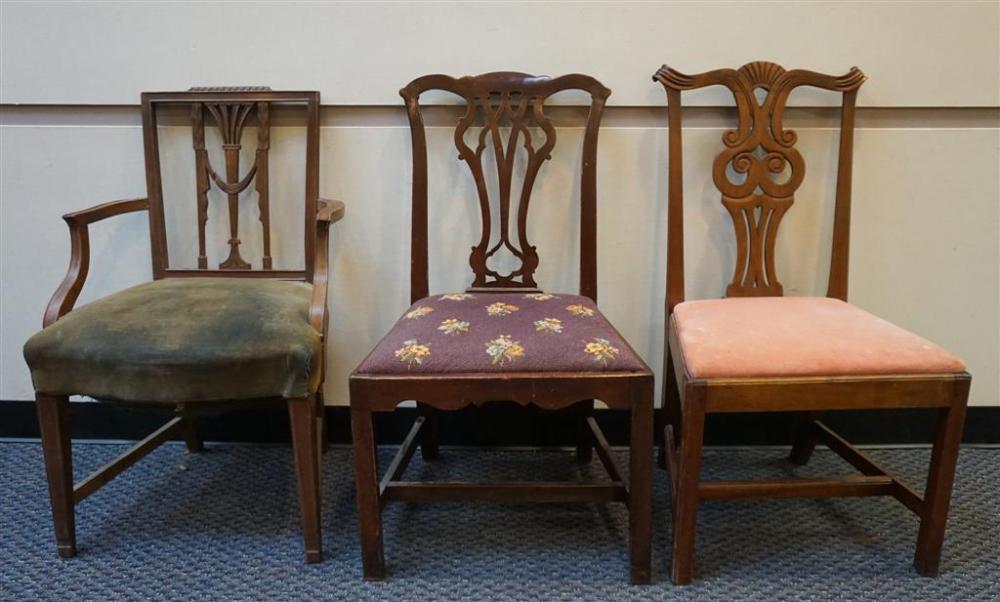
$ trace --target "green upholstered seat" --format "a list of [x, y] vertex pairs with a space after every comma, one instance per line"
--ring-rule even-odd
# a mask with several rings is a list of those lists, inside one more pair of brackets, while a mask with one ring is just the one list
[[277, 397], [302, 398], [316, 391], [320, 380], [321, 336], [307, 322], [311, 287], [306, 283], [259, 279], [229, 278], [170, 278], [144, 284], [110, 295], [74, 310], [30, 338], [23, 349], [37, 393], [57, 395], [81, 394], [95, 398], [137, 402], [186, 402]]

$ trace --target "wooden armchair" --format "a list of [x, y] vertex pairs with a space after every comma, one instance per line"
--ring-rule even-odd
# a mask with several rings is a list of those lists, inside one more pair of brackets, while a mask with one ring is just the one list
[[[319, 451], [322, 438], [322, 386], [324, 364], [329, 226], [345, 214], [342, 202], [318, 200], [319, 94], [315, 92], [276, 92], [266, 88], [199, 88], [186, 92], [142, 94], [142, 111], [148, 198], [113, 202], [63, 216], [70, 228], [72, 247], [69, 271], [46, 308], [42, 330], [28, 340], [24, 351], [33, 379], [59, 555], [70, 558], [76, 554], [74, 507], [170, 437], [182, 433], [191, 452], [202, 450], [192, 415], [227, 402], [285, 398], [290, 418], [307, 562], [320, 561]], [[303, 269], [272, 270], [268, 161], [272, 105], [290, 105], [306, 112], [305, 219]], [[167, 424], [82, 482], [73, 484], [68, 398], [81, 394], [100, 400], [166, 408], [177, 414]], [[189, 205], [197, 215], [198, 239], [197, 268], [171, 268], [168, 256], [157, 115], [164, 106], [176, 114], [181, 107], [190, 110], [196, 171], [195, 202]], [[72, 310], [89, 271], [89, 223], [134, 211], [149, 211], [153, 281], [119, 292]], [[240, 255], [239, 195], [254, 182], [264, 242], [259, 270]], [[228, 257], [215, 269], [209, 269], [206, 233], [211, 183], [226, 194], [229, 220]], [[206, 145], [206, 114], [218, 128], [225, 159], [225, 176], [215, 172]], [[243, 131], [255, 120], [257, 147], [252, 167], [242, 176], [239, 163]]]
[[[652, 372], [596, 308], [596, 156], [599, 122], [609, 90], [588, 75], [571, 75], [553, 78], [503, 72], [458, 78], [438, 74], [418, 78], [402, 89], [412, 132], [413, 169], [411, 261], [411, 306], [350, 376], [350, 396], [359, 519], [364, 575], [371, 580], [384, 577], [381, 510], [387, 501], [447, 501], [548, 502], [617, 501], [627, 503], [630, 515], [631, 581], [644, 584], [650, 580], [650, 488], [652, 453]], [[401, 480], [418, 442], [426, 459], [437, 456], [435, 410], [455, 410], [492, 401], [512, 401], [554, 410], [574, 406], [586, 415], [596, 399], [631, 412], [631, 463], [628, 486], [593, 416], [586, 416], [577, 452], [580, 460], [588, 460], [593, 445], [612, 480], [608, 483], [514, 482], [422, 482]], [[545, 101], [564, 89], [589, 93], [591, 102], [583, 139], [580, 212], [580, 294], [550, 294], [540, 291], [532, 277], [540, 259], [527, 237], [528, 205], [534, 181], [556, 145], [556, 130], [545, 110]], [[453, 134], [459, 157], [471, 169], [481, 210], [482, 234], [468, 258], [475, 277], [466, 292], [428, 295], [428, 187], [427, 152], [420, 94], [441, 89], [462, 98], [465, 110]], [[390, 412], [404, 400], [416, 400], [423, 411], [379, 483], [372, 420], [373, 412]], [[492, 269], [490, 259], [503, 248], [511, 253], [519, 266], [508, 274]], [[491, 196], [484, 173], [493, 161], [498, 177], [497, 212], [491, 211]], [[512, 184], [519, 153], [525, 162], [521, 187]], [[511, 195], [518, 201], [515, 216]]]
[[[665, 457], [673, 493], [673, 580], [680, 585], [692, 581], [696, 514], [699, 501], [781, 497], [892, 496], [921, 518], [914, 565], [921, 574], [937, 574], [970, 381], [962, 361], [940, 347], [847, 303], [849, 229], [855, 98], [865, 78], [856, 67], [839, 77], [801, 70], [786, 70], [772, 63], [759, 62], [688, 76], [665, 66], [653, 76], [666, 90], [669, 118], [668, 267], [666, 312], [668, 320], [664, 391]], [[784, 298], [776, 273], [774, 252], [777, 229], [805, 175], [805, 162], [796, 147], [796, 134], [782, 126], [787, 97], [798, 86], [811, 86], [843, 94], [830, 274], [826, 298]], [[737, 246], [735, 270], [724, 300], [685, 301], [684, 270], [681, 92], [714, 85], [727, 86], [736, 100], [738, 127], [723, 134], [724, 149], [715, 160], [711, 176], [734, 223]], [[846, 478], [767, 481], [700, 481], [705, 414], [713, 412], [768, 412], [801, 410], [805, 417], [791, 453], [792, 463], [806, 464], [817, 441], [823, 442], [863, 474]], [[923, 497], [817, 420], [822, 410], [933, 407], [939, 414], [926, 490]], [[767, 92], [759, 103], [754, 92]]]

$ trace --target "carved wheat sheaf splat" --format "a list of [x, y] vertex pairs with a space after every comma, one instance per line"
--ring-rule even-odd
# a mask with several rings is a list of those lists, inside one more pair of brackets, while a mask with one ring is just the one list
[[[713, 181], [722, 194], [722, 202], [732, 218], [737, 244], [737, 256], [733, 277], [726, 290], [728, 296], [753, 296], [782, 295], [783, 289], [776, 276], [774, 253], [777, 230], [785, 213], [794, 202], [794, 195], [805, 177], [805, 162], [796, 147], [797, 134], [783, 127], [783, 118], [788, 96], [797, 86], [808, 85], [844, 92], [853, 92], [864, 82], [864, 75], [855, 67], [845, 75], [837, 77], [801, 70], [788, 71], [771, 62], [752, 62], [738, 69], [722, 69], [695, 75], [687, 75], [666, 67], [660, 69], [654, 77], [670, 91], [690, 90], [712, 85], [724, 85], [733, 93], [738, 115], [737, 129], [724, 132], [722, 140], [726, 148], [714, 158]], [[763, 100], [758, 101], [757, 91], [765, 92]]]
[[[230, 103], [193, 103], [192, 109], [193, 143], [196, 155], [197, 185], [197, 206], [199, 245], [198, 269], [207, 269], [206, 241], [206, 229], [208, 210], [208, 193], [212, 183], [227, 195], [230, 236], [227, 242], [230, 248], [229, 257], [219, 265], [220, 269], [249, 270], [252, 266], [239, 255], [239, 194], [248, 188], [251, 182], [256, 182], [255, 189], [258, 195], [259, 219], [263, 228], [263, 269], [271, 269], [269, 208], [267, 171], [270, 136], [269, 104], [265, 102], [234, 102]], [[225, 160], [225, 176], [220, 176], [211, 164], [205, 144], [205, 110], [210, 115], [220, 134]], [[240, 177], [240, 157], [242, 134], [252, 111], [256, 114], [258, 136], [254, 163], [244, 175]], [[199, 92], [262, 91], [270, 88], [191, 88]]]
[[[532, 275], [539, 263], [535, 247], [529, 243], [527, 236], [527, 215], [531, 192], [537, 175], [544, 161], [548, 159], [556, 141], [555, 129], [544, 113], [543, 99], [530, 97], [518, 92], [501, 92], [473, 98], [455, 131], [454, 138], [460, 159], [467, 163], [474, 177], [481, 211], [483, 227], [481, 240], [472, 249], [469, 262], [476, 276], [472, 287], [483, 287], [499, 285], [519, 285], [531, 288], [537, 287]], [[484, 175], [484, 158], [488, 147], [492, 151], [499, 185], [499, 239], [494, 246], [489, 247], [492, 231], [490, 196]], [[526, 166], [520, 191], [516, 220], [517, 234], [516, 244], [511, 239], [511, 200], [513, 192], [514, 166], [520, 147], [526, 155]], [[499, 273], [488, 266], [488, 260], [504, 247], [520, 260], [520, 267], [507, 274]], [[477, 145], [474, 149], [466, 143], [466, 135], [475, 123], [478, 113], [484, 121], [476, 137]], [[533, 140], [530, 126], [540, 128], [543, 137], [537, 142]]]

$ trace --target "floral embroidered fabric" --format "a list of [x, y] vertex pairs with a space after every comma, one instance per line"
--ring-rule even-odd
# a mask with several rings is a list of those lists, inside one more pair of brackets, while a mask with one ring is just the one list
[[362, 363], [356, 372], [365, 374], [494, 372], [507, 371], [637, 371], [647, 369], [645, 365], [589, 299], [578, 295], [512, 292], [508, 293], [455, 293], [431, 296], [414, 303]]

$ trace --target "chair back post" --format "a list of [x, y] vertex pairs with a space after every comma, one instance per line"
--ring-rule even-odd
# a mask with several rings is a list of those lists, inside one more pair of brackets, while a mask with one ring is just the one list
[[596, 184], [597, 140], [604, 107], [609, 91], [605, 94], [598, 93], [592, 96], [592, 101], [588, 116], [583, 144], [583, 161], [581, 173], [581, 211], [580, 234], [580, 294], [597, 302], [597, 188]]
[[[320, 97], [319, 92], [311, 92], [306, 103], [307, 124], [305, 187], [304, 245], [306, 280], [311, 282], [315, 271], [316, 239], [316, 218], [319, 208], [319, 177], [320, 145], [319, 135], [320, 107]], [[322, 253], [327, 254], [325, 247]]]
[[674, 307], [685, 300], [683, 205], [683, 173], [682, 110], [680, 90], [667, 88], [668, 112], [668, 214], [667, 269], [666, 280], [667, 284], [666, 305], [667, 316], [671, 315]]
[[[588, 93], [591, 100], [583, 141], [580, 199], [580, 292], [594, 300], [597, 294], [596, 225], [596, 172], [598, 132], [605, 102], [611, 92], [593, 77], [575, 74], [554, 78], [513, 72], [495, 72], [458, 78], [437, 74], [417, 78], [401, 89], [410, 125], [413, 168], [411, 228], [411, 302], [428, 296], [428, 203], [427, 148], [420, 95], [431, 90], [448, 92], [461, 98], [466, 109], [454, 128], [454, 140], [459, 159], [467, 164], [474, 179], [480, 210], [482, 228], [480, 240], [472, 249], [468, 260], [475, 276], [468, 290], [475, 292], [501, 292], [538, 290], [533, 276], [538, 264], [536, 249], [527, 238], [528, 207], [534, 183], [543, 163], [550, 158], [556, 142], [556, 130], [545, 110], [545, 101], [558, 92], [576, 90]], [[521, 265], [507, 274], [496, 272], [487, 263], [501, 249], [508, 250]], [[488, 151], [493, 154], [499, 189], [492, 195], [487, 182], [484, 159]], [[519, 191], [512, 180], [519, 156], [524, 156], [524, 171]], [[498, 207], [499, 224], [493, 224], [493, 203]], [[467, 134], [477, 128], [477, 132], [468, 143]], [[490, 247], [496, 232], [499, 240]]]
[[844, 92], [841, 113], [840, 134], [838, 156], [838, 168], [830, 269], [827, 296], [847, 301], [848, 285], [851, 207], [854, 128], [857, 88]]
[[141, 96], [144, 155], [147, 196], [149, 200], [149, 227], [151, 243], [152, 276], [157, 280], [163, 278], [169, 265], [164, 212], [157, 121], [157, 106], [152, 101], [152, 94], [144, 91]]
[[411, 274], [410, 279], [411, 303], [428, 296], [429, 292], [428, 259], [428, 231], [427, 198], [428, 193], [426, 136], [419, 99], [420, 92], [412, 83], [399, 91], [406, 105], [411, 134], [412, 174], [411, 237]]

